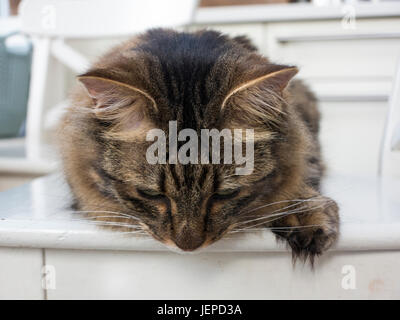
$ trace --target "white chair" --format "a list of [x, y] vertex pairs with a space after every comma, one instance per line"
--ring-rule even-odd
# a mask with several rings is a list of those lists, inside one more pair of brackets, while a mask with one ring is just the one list
[[400, 160], [400, 59], [399, 59], [396, 72], [393, 79], [393, 83], [392, 92], [389, 101], [389, 106], [383, 139], [381, 147], [379, 169], [379, 175], [384, 178], [396, 176], [394, 177], [400, 178], [400, 172], [399, 168]]
[[32, 38], [34, 48], [28, 107], [26, 131], [26, 149], [27, 165], [21, 167], [30, 167], [34, 171], [51, 171], [55, 167], [44, 154], [45, 150], [44, 136], [46, 127], [54, 126], [67, 101], [53, 102], [62, 96], [62, 87], [53, 84], [54, 79], [63, 79], [62, 70], [50, 63], [56, 62], [70, 69], [75, 73], [82, 73], [89, 65], [88, 59], [67, 44], [65, 40], [74, 39], [88, 39], [129, 36], [153, 27], [175, 27], [190, 24], [194, 11], [197, 6], [197, 0], [149, 0], [143, 1], [121, 0], [42, 0], [28, 1], [24, 0], [20, 7], [21, 30]]

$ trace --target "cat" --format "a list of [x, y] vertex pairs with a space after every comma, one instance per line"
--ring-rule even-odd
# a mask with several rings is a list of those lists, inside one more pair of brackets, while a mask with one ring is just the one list
[[[228, 234], [246, 232], [261, 228], [270, 229], [278, 239], [286, 241], [294, 257], [312, 261], [332, 245], [338, 237], [339, 227], [338, 207], [335, 201], [320, 194], [320, 181], [324, 170], [318, 138], [319, 116], [315, 97], [301, 81], [292, 79], [298, 71], [297, 67], [274, 64], [260, 54], [250, 40], [244, 36], [230, 37], [215, 31], [205, 30], [191, 33], [162, 29], [152, 29], [116, 47], [103, 56], [86, 73], [77, 77], [80, 83], [73, 92], [71, 102], [60, 127], [60, 147], [65, 175], [74, 197], [78, 210], [86, 212], [94, 219], [119, 231], [143, 234], [149, 234], [169, 247], [184, 251], [191, 251], [208, 246]], [[254, 169], [249, 175], [235, 175], [236, 164], [151, 164], [146, 161], [146, 152], [151, 144], [146, 138], [146, 134], [155, 127], [168, 133], [168, 123], [176, 121], [178, 129], [192, 128], [200, 135], [201, 129], [254, 129]]]

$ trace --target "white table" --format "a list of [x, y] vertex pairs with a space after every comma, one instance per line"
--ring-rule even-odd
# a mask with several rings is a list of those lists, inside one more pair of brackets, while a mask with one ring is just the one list
[[[300, 264], [292, 268], [290, 254], [283, 244], [277, 244], [274, 237], [269, 231], [249, 233], [218, 242], [196, 254], [182, 255], [172, 252], [154, 240], [124, 235], [100, 229], [69, 209], [70, 197], [68, 187], [60, 174], [34, 180], [29, 184], [0, 193], [0, 298], [127, 298], [392, 298], [400, 298], [400, 277], [398, 273], [400, 262], [400, 181], [388, 181], [380, 182], [373, 178], [361, 177], [328, 177], [324, 183], [325, 193], [339, 201], [342, 216], [341, 236], [336, 246], [318, 260], [314, 271]], [[345, 276], [353, 270], [356, 276], [356, 289], [344, 289], [342, 283]], [[42, 286], [43, 276], [46, 272], [47, 289]]]

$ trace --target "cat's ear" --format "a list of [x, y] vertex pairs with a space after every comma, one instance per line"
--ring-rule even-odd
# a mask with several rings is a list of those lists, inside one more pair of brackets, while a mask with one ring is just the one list
[[223, 112], [227, 109], [234, 109], [235, 112], [239, 111], [244, 120], [255, 120], [259, 122], [264, 122], [268, 120], [273, 120], [273, 116], [282, 112], [281, 108], [283, 103], [282, 92], [286, 87], [291, 79], [297, 74], [298, 70], [296, 67], [286, 66], [276, 66], [275, 70], [266, 74], [257, 76], [240, 84], [232, 89], [227, 95], [223, 101], [221, 108]]
[[146, 92], [138, 88], [116, 81], [104, 78], [93, 76], [87, 76], [83, 75], [78, 77], [78, 80], [83, 84], [87, 91], [89, 96], [92, 98], [95, 104], [95, 108], [101, 112], [102, 109], [117, 105], [122, 106], [125, 104], [129, 104], [134, 100], [142, 99], [143, 100], [150, 103], [151, 107], [155, 110], [157, 109], [154, 99]]
[[93, 103], [91, 107], [94, 115], [98, 118], [104, 120], [109, 121], [113, 124], [108, 132], [116, 136], [126, 136], [130, 134], [132, 137], [140, 134], [152, 127], [150, 118], [150, 114], [157, 112], [157, 107], [155, 101], [149, 94], [142, 90], [120, 82], [95, 76], [90, 76], [83, 75], [78, 77], [78, 79], [86, 89], [88, 96], [92, 99]]

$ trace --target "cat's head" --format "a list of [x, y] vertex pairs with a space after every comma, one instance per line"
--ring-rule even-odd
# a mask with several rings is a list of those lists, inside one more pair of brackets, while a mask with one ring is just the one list
[[[127, 45], [102, 60], [91, 70], [78, 78], [84, 87], [89, 103], [85, 106], [90, 109], [91, 135], [97, 146], [97, 157], [91, 169], [96, 177], [94, 184], [103, 195], [118, 204], [120, 211], [137, 217], [144, 228], [157, 239], [168, 245], [189, 251], [211, 244], [233, 229], [243, 227], [242, 223], [252, 217], [251, 210], [262, 203], [262, 199], [280, 191], [287, 179], [295, 179], [296, 143], [300, 143], [290, 130], [291, 112], [285, 99], [285, 87], [298, 70], [293, 67], [271, 64], [268, 60], [255, 52], [253, 47], [243, 38], [230, 38], [215, 32], [206, 31], [190, 34], [170, 31], [154, 30], [137, 38], [132, 46]], [[253, 156], [246, 159], [252, 163], [235, 163], [234, 150], [230, 151], [233, 164], [223, 162], [229, 156], [224, 142], [218, 147], [221, 157], [219, 163], [207, 163], [201, 159], [202, 129], [215, 129], [235, 138], [234, 129], [243, 129], [242, 142], [233, 143], [233, 149], [239, 145], [243, 147], [242, 156], [254, 148]], [[197, 158], [198, 162], [185, 164], [179, 158], [172, 164], [170, 160], [175, 153], [170, 141], [171, 125], [175, 125], [178, 135], [185, 129], [193, 129], [186, 132], [188, 136], [175, 146], [187, 161], [189, 153], [181, 149], [192, 133], [196, 134], [198, 153], [192, 160]], [[150, 162], [148, 156], [155, 141], [147, 141], [148, 133], [165, 132], [165, 155], [160, 155], [158, 151], [152, 154], [164, 160], [159, 163]], [[239, 174], [237, 168], [248, 166], [247, 171]], [[209, 162], [212, 162], [212, 139], [210, 143]], [[246, 128], [253, 130], [253, 135], [245, 133]]]

